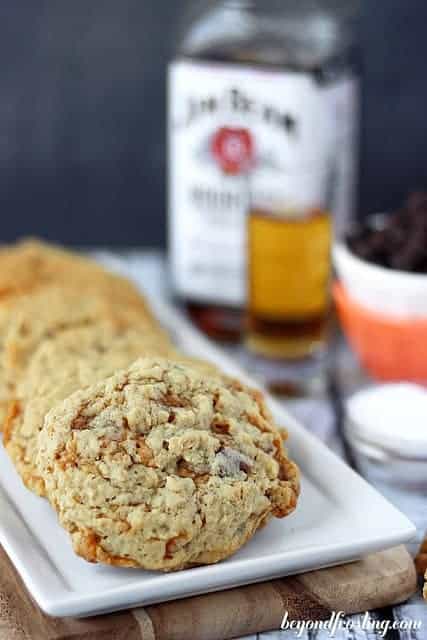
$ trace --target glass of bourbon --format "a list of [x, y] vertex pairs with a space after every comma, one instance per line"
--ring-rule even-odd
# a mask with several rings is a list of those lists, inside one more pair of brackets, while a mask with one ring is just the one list
[[245, 343], [250, 353], [255, 355], [258, 372], [269, 387], [276, 391], [292, 395], [311, 390], [313, 382], [324, 378], [330, 319], [330, 296], [332, 221], [330, 212], [331, 174], [317, 175], [314, 180], [309, 178], [304, 190], [300, 181], [301, 192], [297, 196], [284, 192], [280, 195], [268, 193], [268, 197], [254, 190], [247, 221], [248, 241], [248, 299]]

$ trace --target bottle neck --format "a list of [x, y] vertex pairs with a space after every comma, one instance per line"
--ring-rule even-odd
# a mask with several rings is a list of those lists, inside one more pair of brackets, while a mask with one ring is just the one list
[[355, 17], [360, 8], [360, 0], [296, 0], [257, 0], [224, 0], [210, 3], [212, 5], [222, 6], [226, 8], [253, 12], [259, 15], [264, 14], [283, 16], [302, 15], [313, 12], [324, 12], [333, 13], [336, 17], [348, 18]]
[[[351, 0], [272, 0], [222, 0], [205, 4], [201, 18], [192, 22], [192, 26], [182, 41], [181, 52], [185, 55], [201, 57], [209, 59], [234, 60], [242, 62], [286, 66], [296, 68], [315, 69], [331, 63], [341, 65], [348, 55], [353, 46], [353, 15], [356, 2]], [[201, 8], [201, 3], [192, 6]]]

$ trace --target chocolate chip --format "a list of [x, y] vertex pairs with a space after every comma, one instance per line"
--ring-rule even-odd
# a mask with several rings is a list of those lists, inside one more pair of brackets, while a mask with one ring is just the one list
[[240, 470], [246, 472], [244, 473], [249, 474], [251, 470], [251, 466], [247, 463], [245, 461], [241, 461], [239, 465]]
[[349, 248], [354, 254], [366, 261], [388, 268], [418, 273], [427, 273], [427, 192], [414, 192], [409, 197], [403, 207], [380, 220], [380, 225], [377, 219], [373, 222], [368, 220], [363, 223], [348, 236], [346, 240]]

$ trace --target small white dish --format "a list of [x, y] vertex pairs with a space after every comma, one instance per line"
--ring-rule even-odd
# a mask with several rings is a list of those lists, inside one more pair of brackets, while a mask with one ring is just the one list
[[[73, 554], [67, 535], [59, 526], [55, 514], [46, 501], [35, 496], [24, 488], [2, 447], [0, 449], [0, 542], [10, 557], [29, 591], [42, 610], [53, 616], [87, 616], [219, 590], [350, 561], [369, 553], [391, 547], [410, 540], [417, 533], [412, 523], [290, 416], [277, 401], [269, 397], [269, 404], [278, 422], [288, 428], [290, 451], [302, 470], [302, 493], [297, 511], [288, 518], [273, 521], [256, 535], [244, 548], [227, 560], [218, 564], [166, 574], [88, 564]], [[164, 325], [175, 337], [178, 344], [190, 354], [213, 361], [229, 373], [257, 386], [234, 362], [188, 324], [183, 317], [159, 298], [158, 289], [151, 301], [155, 311]], [[134, 275], [140, 274], [141, 262], [137, 262]], [[144, 265], [145, 277], [151, 267]]]
[[425, 490], [427, 486], [427, 391], [424, 387], [407, 383], [391, 383], [364, 388], [354, 393], [346, 402], [345, 431], [356, 458], [358, 467], [366, 477], [385, 483], [415, 490]]
[[336, 243], [333, 249], [333, 261], [338, 277], [351, 298], [367, 309], [402, 319], [419, 318], [427, 318], [427, 275], [389, 269], [364, 261], [352, 253], [344, 243]]

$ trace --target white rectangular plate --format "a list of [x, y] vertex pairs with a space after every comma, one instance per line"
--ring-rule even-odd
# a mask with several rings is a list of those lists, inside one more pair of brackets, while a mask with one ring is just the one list
[[[89, 564], [74, 555], [66, 534], [57, 523], [56, 516], [47, 503], [25, 489], [0, 445], [0, 541], [20, 574], [33, 598], [46, 613], [56, 616], [87, 616], [120, 609], [159, 602], [232, 587], [349, 561], [368, 553], [384, 549], [409, 540], [416, 534], [414, 526], [370, 486], [301, 426], [274, 399], [269, 398], [270, 407], [279, 423], [287, 427], [290, 433], [289, 446], [291, 454], [302, 470], [302, 493], [297, 511], [290, 517], [272, 522], [231, 558], [218, 564], [167, 574]], [[159, 299], [159, 288], [156, 282], [157, 295], [152, 298], [154, 309], [162, 323], [173, 333], [178, 344], [190, 354], [213, 361], [229, 373], [257, 386], [238, 366], [195, 330], [175, 310]], [[145, 283], [153, 284], [159, 276], [159, 260], [153, 257], [144, 262]], [[141, 261], [129, 261], [126, 266], [131, 276], [141, 277]]]

